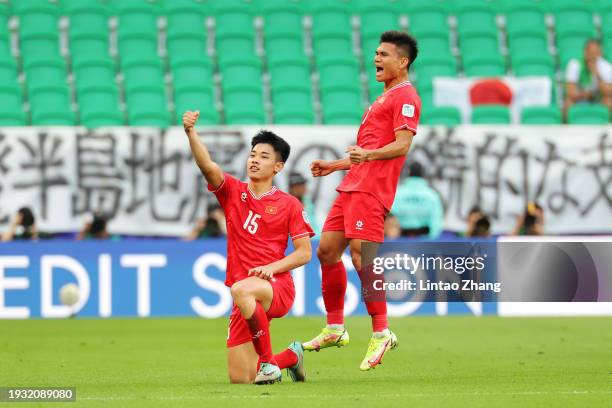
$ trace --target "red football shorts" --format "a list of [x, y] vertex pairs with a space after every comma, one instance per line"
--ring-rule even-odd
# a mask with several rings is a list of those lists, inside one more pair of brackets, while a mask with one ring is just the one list
[[384, 242], [384, 222], [388, 212], [380, 202], [373, 195], [362, 192], [340, 192], [333, 204], [327, 217], [323, 227], [323, 232], [330, 231], [344, 231], [347, 239], [361, 239], [367, 241], [380, 243]]
[[[273, 298], [269, 309], [266, 314], [269, 319], [282, 317], [288, 313], [293, 304], [295, 296], [295, 288], [291, 275], [289, 272], [280, 274], [274, 276], [274, 280], [270, 282], [273, 289]], [[229, 323], [227, 341], [227, 347], [234, 347], [252, 341], [252, 335], [245, 320], [242, 316], [238, 307], [234, 304], [231, 313]]]

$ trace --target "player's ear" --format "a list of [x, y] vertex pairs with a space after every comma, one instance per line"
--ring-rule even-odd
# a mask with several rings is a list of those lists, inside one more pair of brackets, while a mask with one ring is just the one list
[[278, 174], [284, 167], [285, 163], [283, 162], [276, 162], [274, 166], [274, 170], [275, 174]]

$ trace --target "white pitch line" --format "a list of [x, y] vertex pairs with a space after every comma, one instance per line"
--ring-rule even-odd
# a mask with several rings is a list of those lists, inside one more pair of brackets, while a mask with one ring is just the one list
[[[612, 390], [600, 390], [596, 391], [582, 390], [574, 390], [572, 391], [532, 391], [499, 393], [495, 392], [476, 392], [454, 393], [417, 393], [389, 394], [377, 395], [377, 398], [382, 397], [404, 398], [415, 397], [423, 398], [442, 397], [471, 396], [475, 397], [496, 396], [521, 396], [544, 395], [612, 395]], [[222, 399], [258, 399], [279, 397], [293, 399], [311, 398], [307, 396], [293, 395], [232, 395], [206, 394], [195, 396], [156, 396], [143, 398], [142, 396], [135, 397], [129, 396], [103, 396], [77, 397], [77, 401], [82, 400], [98, 400], [102, 401], [123, 400], [199, 400]], [[318, 394], [318, 398], [341, 399], [369, 398], [373, 395], [368, 394], [362, 394], [340, 395], [336, 394], [324, 395]], [[262, 388], [262, 391], [267, 390], [274, 391], [271, 388]]]

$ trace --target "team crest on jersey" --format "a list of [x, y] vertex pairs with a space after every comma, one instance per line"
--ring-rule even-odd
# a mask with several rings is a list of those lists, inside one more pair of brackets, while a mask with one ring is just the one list
[[277, 214], [278, 210], [278, 207], [270, 206], [266, 206], [265, 211], [266, 214], [273, 214], [271, 215]]
[[241, 201], [246, 202], [247, 197], [247, 193], [246, 192], [242, 192], [244, 193], [241, 193]]
[[414, 105], [408, 104], [403, 104], [402, 111], [402, 115], [410, 118], [414, 117], [415, 109]]
[[304, 220], [307, 224], [310, 224], [307, 214], [307, 212], [306, 211], [302, 211], [302, 215]]

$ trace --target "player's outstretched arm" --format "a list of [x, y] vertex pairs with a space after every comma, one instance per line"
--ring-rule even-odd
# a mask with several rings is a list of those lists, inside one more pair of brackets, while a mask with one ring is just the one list
[[322, 177], [330, 174], [336, 171], [341, 170], [346, 170], [350, 169], [351, 163], [349, 157], [329, 162], [324, 160], [316, 160], [311, 163], [311, 172], [314, 177]]
[[188, 138], [193, 157], [205, 178], [212, 188], [215, 189], [219, 187], [223, 181], [224, 176], [222, 171], [218, 164], [213, 161], [206, 147], [199, 137], [194, 128], [196, 122], [199, 116], [199, 111], [186, 111], [183, 116], [183, 126]]
[[305, 236], [293, 240], [293, 244], [295, 249], [292, 253], [281, 259], [270, 264], [253, 268], [249, 272], [249, 276], [257, 276], [263, 279], [270, 280], [274, 274], [289, 271], [304, 265], [310, 261], [312, 254], [311, 240], [309, 236]]
[[357, 146], [351, 146], [346, 150], [349, 154], [350, 162], [353, 164], [358, 164], [374, 160], [383, 160], [392, 159], [397, 157], [404, 156], [408, 153], [414, 136], [414, 132], [407, 130], [400, 130], [395, 132], [396, 140], [378, 149], [371, 150], [367, 150]]

